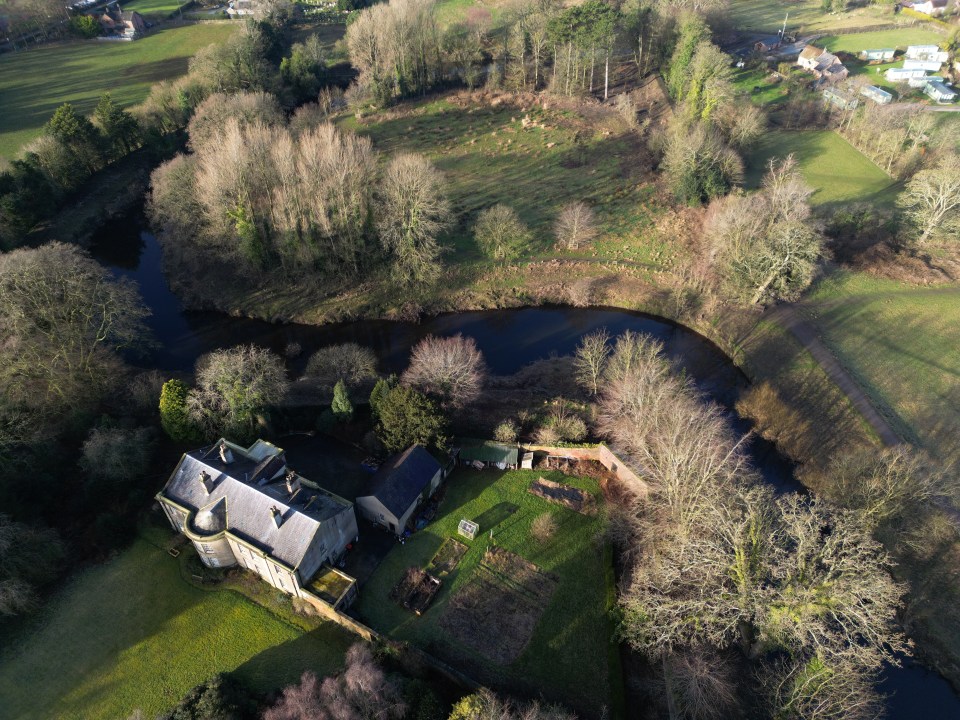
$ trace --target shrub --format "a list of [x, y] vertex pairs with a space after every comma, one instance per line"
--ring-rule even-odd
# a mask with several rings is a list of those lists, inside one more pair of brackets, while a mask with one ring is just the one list
[[334, 394], [331, 406], [331, 412], [338, 422], [343, 423], [349, 422], [352, 418], [354, 409], [349, 397], [346, 386], [342, 380], [338, 380], [334, 388]]
[[519, 255], [522, 249], [530, 240], [530, 233], [513, 208], [503, 204], [498, 204], [479, 212], [475, 226], [474, 233], [477, 243], [484, 253], [493, 258], [505, 260], [513, 258]]
[[446, 421], [437, 404], [424, 395], [411, 388], [398, 386], [387, 394], [380, 405], [378, 413], [377, 435], [389, 452], [400, 452], [415, 443], [430, 447], [443, 448], [446, 444]]
[[165, 433], [176, 442], [184, 442], [199, 441], [200, 436], [199, 430], [190, 416], [187, 404], [189, 389], [185, 383], [176, 379], [171, 379], [164, 384], [161, 390], [159, 406], [161, 425]]
[[545, 512], [534, 519], [531, 528], [531, 534], [535, 540], [541, 543], [547, 543], [554, 535], [557, 528], [557, 524], [553, 514], [549, 512]]
[[500, 423], [494, 430], [494, 439], [499, 442], [508, 443], [516, 442], [519, 431], [517, 425], [513, 421], [508, 419]]

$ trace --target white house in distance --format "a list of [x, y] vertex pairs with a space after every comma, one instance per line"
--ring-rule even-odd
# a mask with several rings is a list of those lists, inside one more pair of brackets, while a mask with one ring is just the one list
[[358, 530], [354, 509], [351, 503], [318, 487], [288, 468], [283, 450], [261, 439], [246, 449], [222, 439], [210, 446], [185, 453], [163, 489], [156, 497], [172, 526], [190, 539], [203, 562], [210, 567], [241, 566], [257, 574], [271, 585], [292, 595], [303, 596], [302, 591], [325, 564], [334, 565], [344, 554], [346, 546], [358, 538]]
[[860, 94], [878, 104], [888, 104], [892, 102], [893, 98], [892, 94], [876, 86], [869, 85], [861, 87]]
[[872, 62], [890, 62], [894, 60], [896, 51], [895, 48], [886, 48], [882, 49], [874, 49], [864, 50], [859, 53], [859, 58]]
[[930, 97], [938, 103], [951, 103], [957, 98], [958, 94], [956, 90], [939, 80], [930, 80], [923, 91]]
[[845, 79], [848, 74], [847, 68], [842, 64], [837, 56], [813, 45], [808, 45], [800, 53], [797, 62], [799, 66], [813, 73], [820, 81], [829, 82]]
[[949, 4], [949, 0], [923, 0], [920, 2], [905, 2], [904, 5], [920, 13], [932, 16], [939, 16], [944, 14]]
[[443, 470], [437, 460], [421, 445], [413, 445], [405, 451], [394, 456], [380, 466], [372, 479], [369, 494], [356, 497], [358, 513], [372, 523], [383, 526], [396, 535], [402, 535], [413, 517], [416, 509], [436, 492], [443, 477]]
[[936, 45], [915, 45], [908, 46], [904, 56], [906, 60], [915, 60], [937, 62], [947, 62], [949, 55], [948, 51], [943, 51]]

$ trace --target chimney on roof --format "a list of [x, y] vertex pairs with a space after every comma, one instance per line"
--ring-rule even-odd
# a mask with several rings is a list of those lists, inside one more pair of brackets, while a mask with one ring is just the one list
[[301, 482], [299, 477], [294, 470], [289, 470], [286, 475], [285, 481], [286, 483], [286, 489], [290, 499], [291, 500], [301, 491]]
[[233, 461], [233, 455], [231, 450], [227, 446], [225, 442], [221, 442], [219, 449], [220, 458], [224, 464], [231, 464]]
[[283, 518], [280, 510], [276, 506], [272, 506], [270, 510], [275, 524], [278, 529], [283, 523]]
[[198, 478], [206, 493], [210, 494], [215, 484], [213, 478], [204, 470], [202, 470]]

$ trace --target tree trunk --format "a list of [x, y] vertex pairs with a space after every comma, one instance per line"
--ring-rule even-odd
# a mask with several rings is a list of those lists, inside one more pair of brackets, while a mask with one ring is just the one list
[[605, 102], [608, 98], [609, 84], [609, 65], [610, 55], [608, 50], [605, 60], [604, 92], [604, 98]]

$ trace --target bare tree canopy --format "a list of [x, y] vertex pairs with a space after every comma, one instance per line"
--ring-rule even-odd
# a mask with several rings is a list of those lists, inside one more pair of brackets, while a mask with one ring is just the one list
[[150, 428], [138, 428], [130, 430], [121, 428], [94, 428], [88, 435], [82, 446], [81, 466], [89, 476], [116, 483], [127, 482], [143, 477], [148, 468], [153, 449], [153, 440]]
[[574, 201], [564, 206], [557, 219], [554, 230], [559, 246], [569, 250], [577, 250], [589, 244], [598, 236], [599, 230], [594, 212], [589, 206], [580, 201]]
[[346, 668], [339, 676], [320, 679], [311, 670], [304, 673], [299, 684], [286, 687], [277, 703], [264, 712], [264, 720], [400, 720], [405, 716], [407, 709], [398, 686], [390, 680], [375, 661], [367, 644], [357, 643], [346, 652]]
[[521, 220], [514, 209], [506, 205], [499, 203], [482, 211], [478, 215], [474, 230], [475, 238], [479, 246], [487, 255], [496, 259], [504, 260], [513, 258], [520, 254], [530, 239], [530, 232]]
[[345, 343], [321, 348], [310, 357], [305, 372], [305, 376], [318, 379], [324, 386], [333, 387], [340, 379], [350, 387], [355, 387], [365, 381], [376, 377], [377, 358], [371, 349], [352, 343]]
[[922, 246], [935, 238], [949, 238], [960, 231], [960, 156], [948, 152], [933, 167], [919, 171], [908, 181], [904, 190], [898, 198], [898, 204], [914, 232], [916, 244]]
[[441, 248], [437, 242], [437, 235], [449, 226], [452, 217], [450, 205], [445, 193], [442, 175], [426, 158], [413, 154], [402, 154], [395, 157], [387, 166], [379, 188], [380, 198], [377, 226], [383, 246], [392, 257], [394, 278], [405, 284], [429, 282], [439, 277]]
[[65, 551], [59, 536], [53, 529], [40, 528], [12, 521], [8, 516], [0, 514], [0, 615], [18, 615], [34, 609], [37, 603], [36, 586], [49, 581], [57, 575]]
[[412, 350], [410, 365], [402, 377], [403, 383], [459, 407], [466, 406], [479, 397], [486, 375], [486, 368], [482, 354], [476, 346], [475, 339], [458, 335], [445, 338], [429, 336], [420, 341]]
[[35, 249], [19, 249], [0, 256], [0, 333], [3, 339], [3, 376], [8, 399], [20, 399], [36, 405], [37, 396], [79, 403], [96, 396], [110, 379], [103, 369], [115, 362], [114, 353], [144, 340], [148, 332], [143, 320], [149, 315], [133, 283], [117, 279], [76, 246], [52, 242]]
[[577, 347], [574, 358], [574, 366], [578, 383], [594, 395], [598, 394], [600, 380], [604, 373], [611, 350], [609, 342], [610, 336], [606, 329], [602, 328], [583, 337]]
[[223, 131], [229, 121], [234, 120], [242, 127], [253, 125], [280, 126], [284, 124], [284, 116], [274, 95], [260, 91], [261, 92], [243, 92], [235, 94], [214, 93], [207, 98], [196, 108], [187, 128], [189, 137], [190, 147], [195, 150], [203, 147], [212, 142], [218, 142]]
[[289, 384], [281, 358], [268, 350], [251, 345], [212, 352], [201, 357], [197, 362], [196, 387], [190, 394], [188, 400], [191, 416], [210, 436], [229, 435], [241, 440], [252, 439], [256, 434], [256, 427], [263, 412], [281, 400]]
[[818, 262], [822, 256], [824, 240], [819, 228], [810, 218], [809, 197], [813, 191], [803, 180], [793, 155], [779, 162], [772, 160], [760, 191], [749, 195], [734, 195], [715, 202], [711, 207], [707, 223], [707, 233], [716, 267], [730, 293], [753, 303], [793, 298], [811, 283]]
[[463, 698], [454, 706], [448, 720], [576, 720], [576, 716], [559, 706], [542, 704], [536, 701], [525, 703], [516, 702], [510, 699], [502, 699], [486, 688], [481, 688], [478, 692]]
[[[895, 618], [904, 589], [890, 578], [890, 559], [871, 535], [872, 525], [853, 512], [835, 509], [820, 500], [789, 494], [777, 496], [759, 481], [720, 408], [705, 404], [691, 383], [674, 375], [654, 340], [635, 335], [617, 343], [607, 366], [610, 379], [603, 385], [599, 425], [643, 474], [643, 485], [630, 488], [634, 499], [622, 508], [629, 527], [616, 530], [630, 566], [629, 583], [622, 596], [624, 638], [648, 657], [662, 661], [672, 697], [677, 704], [692, 703], [687, 716], [710, 717], [703, 712], [704, 696], [723, 697], [722, 673], [698, 675], [689, 655], [704, 647], [722, 651], [739, 650], [749, 662], [785, 652], [792, 660], [780, 669], [759, 670], [763, 683], [774, 682], [767, 673], [777, 672], [784, 683], [818, 662], [831, 673], [856, 674], [857, 687], [871, 688], [884, 661], [896, 663], [896, 654], [909, 649]], [[795, 704], [771, 707], [771, 716], [816, 717], [797, 712], [793, 691], [782, 688], [771, 702]], [[797, 687], [811, 708], [817, 698], [828, 704], [835, 684]], [[876, 696], [868, 692], [856, 701], [870, 707]]]

